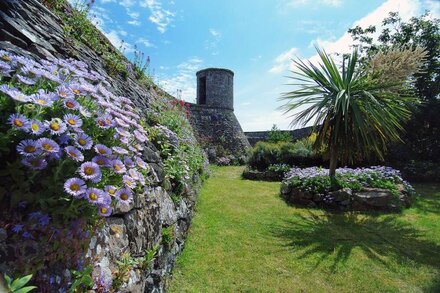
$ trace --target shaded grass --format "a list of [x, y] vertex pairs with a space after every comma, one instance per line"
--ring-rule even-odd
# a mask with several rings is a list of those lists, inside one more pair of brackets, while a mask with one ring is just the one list
[[279, 197], [279, 183], [249, 181], [240, 179], [241, 167], [213, 167], [213, 174], [203, 188], [197, 207], [197, 211], [184, 252], [178, 259], [173, 278], [170, 282], [169, 292], [440, 292], [440, 186], [428, 185], [415, 187], [423, 196], [413, 207], [400, 214], [381, 215], [376, 213], [332, 213], [288, 206]]

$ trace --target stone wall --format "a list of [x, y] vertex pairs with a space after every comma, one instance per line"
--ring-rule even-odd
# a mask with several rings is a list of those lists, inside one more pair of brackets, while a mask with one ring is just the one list
[[244, 163], [244, 159], [246, 155], [246, 151], [250, 146], [248, 141], [244, 134], [242, 129], [232, 109], [221, 108], [204, 105], [190, 104], [190, 122], [200, 143], [205, 146], [209, 159], [213, 161], [226, 155], [232, 155], [242, 163]]
[[[253, 132], [244, 132], [245, 135], [249, 142], [251, 146], [253, 146], [259, 141], [266, 141], [269, 139], [269, 135], [270, 131], [255, 131]], [[311, 134], [313, 127], [306, 127], [304, 128], [292, 130], [283, 130], [280, 132], [286, 132], [290, 134], [292, 138], [293, 141], [309, 136]]]
[[[177, 254], [182, 250], [191, 221], [201, 179], [197, 177], [192, 179], [192, 184], [184, 194], [181, 201], [176, 204], [171, 200], [171, 188], [164, 178], [163, 164], [156, 148], [152, 143], [146, 142], [144, 146], [144, 153], [143, 158], [153, 168], [156, 179], [143, 193], [134, 195], [134, 202], [128, 207], [117, 209], [113, 215], [107, 219], [102, 230], [92, 238], [87, 255], [92, 259], [97, 259], [93, 275], [105, 278], [111, 278], [118, 261], [126, 250], [134, 257], [138, 257], [159, 244], [157, 255], [152, 265], [144, 271], [134, 270], [129, 271], [130, 278], [128, 282], [122, 286], [121, 292], [163, 292], [167, 276], [172, 269]], [[130, 98], [144, 112], [148, 112], [150, 101], [159, 98], [162, 93], [154, 86], [146, 87], [138, 83], [133, 73], [129, 73], [127, 77], [117, 76], [110, 76], [107, 72], [102, 57], [84, 43], [68, 40], [64, 35], [61, 20], [37, 0], [16, 1], [12, 0], [2, 0], [0, 7], [0, 49], [6, 50], [35, 59], [44, 58], [72, 58], [85, 62], [91, 69], [96, 71], [109, 81], [115, 93]], [[165, 246], [162, 242], [162, 232], [167, 226], [175, 236], [173, 242]], [[221, 113], [228, 119], [236, 118], [227, 113]], [[7, 270], [4, 265], [0, 264], [0, 270]]]

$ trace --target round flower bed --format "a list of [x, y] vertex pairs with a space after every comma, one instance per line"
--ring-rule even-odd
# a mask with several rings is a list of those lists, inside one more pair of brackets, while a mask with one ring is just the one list
[[389, 167], [377, 166], [367, 168], [339, 168], [336, 172], [336, 177], [338, 188], [332, 191], [330, 178], [328, 175], [328, 169], [314, 167], [302, 169], [300, 168], [293, 168], [287, 173], [281, 187], [281, 195], [287, 202], [314, 207], [320, 207], [345, 210], [398, 210], [405, 206], [409, 206], [410, 202], [411, 196], [415, 195], [415, 191], [410, 184], [402, 179], [399, 171]]

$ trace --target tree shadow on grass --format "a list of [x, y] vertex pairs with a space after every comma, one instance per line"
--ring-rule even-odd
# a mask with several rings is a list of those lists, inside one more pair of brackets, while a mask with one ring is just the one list
[[287, 246], [299, 254], [299, 259], [320, 256], [313, 269], [317, 268], [325, 259], [332, 263], [330, 269], [334, 272], [339, 265], [343, 265], [350, 257], [354, 249], [360, 249], [369, 259], [382, 264], [390, 270], [394, 271], [391, 261], [398, 264], [419, 265], [428, 265], [433, 267], [440, 268], [440, 245], [426, 239], [423, 234], [410, 225], [399, 221], [392, 215], [380, 217], [374, 214], [344, 213], [332, 213], [318, 214], [310, 210], [308, 215], [298, 215], [294, 218], [274, 227], [272, 231], [275, 236], [287, 241]]

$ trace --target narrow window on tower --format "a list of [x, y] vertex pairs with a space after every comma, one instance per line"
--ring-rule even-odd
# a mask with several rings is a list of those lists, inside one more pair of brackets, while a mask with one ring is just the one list
[[202, 77], [200, 78], [199, 89], [199, 104], [206, 104], [206, 77]]

